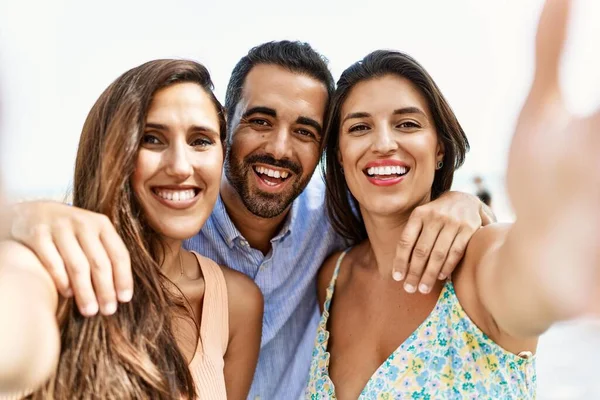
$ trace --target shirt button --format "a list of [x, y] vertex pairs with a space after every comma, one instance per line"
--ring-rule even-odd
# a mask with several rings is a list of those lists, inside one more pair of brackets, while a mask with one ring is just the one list
[[247, 241], [246, 240], [242, 240], [241, 243], [242, 246], [247, 247], [249, 245]]
[[261, 399], [260, 396], [256, 396], [255, 395], [254, 400], [260, 400]]

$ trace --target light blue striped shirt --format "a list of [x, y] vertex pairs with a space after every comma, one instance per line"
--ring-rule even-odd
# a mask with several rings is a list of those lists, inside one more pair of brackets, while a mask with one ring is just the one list
[[329, 221], [324, 202], [325, 189], [322, 175], [317, 171], [302, 194], [294, 201], [288, 217], [281, 230], [271, 241], [273, 250], [265, 256], [258, 250], [251, 248], [233, 224], [227, 213], [222, 200], [218, 199], [214, 210], [200, 233], [185, 243], [187, 249], [194, 250], [218, 263], [239, 271], [252, 278], [262, 291], [265, 302], [261, 348], [257, 369], [248, 399], [298, 399], [302, 396], [308, 375], [316, 330], [320, 316], [317, 302], [316, 275], [319, 268], [327, 257], [333, 252], [344, 248], [344, 242], [333, 230]]

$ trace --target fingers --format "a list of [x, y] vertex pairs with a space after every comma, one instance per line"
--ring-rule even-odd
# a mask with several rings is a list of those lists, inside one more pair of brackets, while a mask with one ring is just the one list
[[117, 233], [113, 226], [107, 219], [107, 225], [103, 227], [100, 238], [105, 248], [111, 263], [114, 283], [114, 288], [116, 289], [117, 299], [121, 302], [127, 302], [131, 300], [133, 295], [133, 278], [129, 253], [121, 238]]
[[54, 236], [54, 241], [64, 261], [76, 302], [81, 313], [85, 316], [91, 316], [96, 314], [99, 308], [92, 283], [90, 271], [90, 264], [79, 242], [71, 228], [65, 227], [57, 230]]
[[411, 255], [414, 246], [421, 232], [423, 226], [421, 217], [415, 216], [414, 211], [406, 225], [397, 246], [395, 258], [393, 265], [392, 278], [397, 281], [401, 281], [406, 276]]
[[432, 221], [425, 225], [421, 234], [413, 250], [410, 260], [409, 267], [404, 286], [404, 288], [407, 292], [412, 293], [416, 292], [418, 285], [435, 243], [443, 227], [443, 224]]
[[547, 96], [552, 92], [557, 92], [559, 87], [559, 70], [562, 52], [567, 34], [568, 23], [571, 0], [547, 0], [543, 8], [538, 25], [536, 40], [536, 66], [533, 85], [532, 92], [541, 97]]
[[62, 258], [55, 244], [49, 231], [42, 227], [38, 227], [32, 236], [30, 246], [51, 276], [57, 289], [62, 296], [69, 297], [73, 295], [70, 285], [70, 281]]
[[114, 284], [112, 267], [108, 255], [101, 242], [99, 237], [95, 235], [82, 234], [77, 238], [84, 255], [87, 259], [89, 264], [92, 284], [93, 288], [101, 313], [105, 315], [111, 315], [117, 310], [117, 299]]
[[439, 276], [439, 279], [445, 279], [450, 276], [450, 275], [461, 261], [465, 253], [468, 244], [474, 232], [461, 227], [456, 235], [448, 252]]
[[438, 279], [444, 279], [449, 276], [453, 269], [448, 272], [441, 272], [447, 258], [452, 245], [459, 231], [458, 225], [454, 224], [446, 224], [443, 228], [436, 240], [430, 255], [424, 272], [422, 275], [418, 288], [419, 292], [424, 294], [429, 293], [432, 288]]
[[106, 315], [114, 313], [117, 307], [117, 300], [124, 302], [131, 300], [133, 292], [133, 282], [129, 254], [124, 244], [109, 219], [104, 215], [56, 203], [33, 203], [24, 205], [12, 229], [14, 238], [22, 242], [33, 250], [50, 273], [59, 292], [67, 297], [74, 294], [76, 302], [81, 313], [86, 316], [95, 315], [99, 310]]

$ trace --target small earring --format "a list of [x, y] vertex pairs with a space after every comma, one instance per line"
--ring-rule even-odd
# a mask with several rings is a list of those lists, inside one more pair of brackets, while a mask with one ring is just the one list
[[442, 162], [441, 160], [437, 162], [436, 169], [438, 170], [442, 168], [443, 166], [443, 160]]
[[342, 174], [344, 174], [344, 170], [342, 166], [340, 169]]

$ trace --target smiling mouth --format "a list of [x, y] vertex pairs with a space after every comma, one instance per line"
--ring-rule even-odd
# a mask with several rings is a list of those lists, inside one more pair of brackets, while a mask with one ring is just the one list
[[288, 180], [292, 175], [289, 171], [258, 165], [252, 167], [254, 172], [261, 181], [266, 185], [272, 187], [276, 187], [282, 184]]
[[410, 171], [410, 167], [400, 166], [382, 166], [378, 167], [371, 167], [364, 170], [363, 171], [367, 177], [374, 179], [381, 180], [389, 180], [396, 179], [400, 177], [404, 176]]
[[165, 200], [175, 202], [183, 202], [191, 200], [195, 198], [199, 194], [200, 190], [199, 188], [192, 188], [173, 190], [175, 189], [156, 188], [152, 188], [152, 192], [158, 197]]
[[163, 205], [169, 208], [177, 210], [183, 210], [192, 207], [199, 201], [202, 190], [197, 187], [188, 187], [179, 188], [175, 187], [156, 187], [150, 188], [155, 199]]

